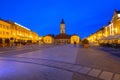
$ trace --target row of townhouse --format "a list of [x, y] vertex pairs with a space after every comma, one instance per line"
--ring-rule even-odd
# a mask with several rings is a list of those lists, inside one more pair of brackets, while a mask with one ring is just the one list
[[21, 44], [22, 43], [36, 43], [38, 40], [38, 34], [37, 33], [32, 31], [24, 26], [21, 25], [15, 22], [7, 20], [0, 19], [0, 46], [10, 46], [14, 44], [14, 43], [18, 44], [17, 43]]
[[120, 11], [115, 10], [114, 13], [114, 14], [111, 21], [110, 21], [108, 25], [104, 26], [100, 29], [94, 33], [87, 37], [87, 39], [88, 39], [90, 43], [92, 43], [96, 45], [99, 45], [99, 43], [111, 44], [116, 43], [116, 44], [120, 44]]

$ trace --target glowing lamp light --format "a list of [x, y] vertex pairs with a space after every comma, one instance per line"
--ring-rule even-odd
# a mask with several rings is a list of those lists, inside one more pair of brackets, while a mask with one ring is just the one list
[[12, 34], [15, 35], [15, 33]]
[[120, 17], [120, 14], [118, 14], [118, 17]]
[[41, 38], [40, 36], [39, 40], [43, 39]]
[[28, 36], [31, 38], [32, 38], [32, 36]]
[[118, 30], [118, 29], [116, 28], [115, 30], [117, 34]]
[[15, 22], [15, 24], [24, 28], [30, 31], [31, 30]]

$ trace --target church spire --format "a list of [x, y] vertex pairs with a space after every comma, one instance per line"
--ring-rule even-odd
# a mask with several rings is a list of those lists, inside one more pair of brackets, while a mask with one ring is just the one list
[[63, 17], [61, 23], [61, 24], [65, 24], [64, 21]]
[[65, 34], [65, 23], [63, 18], [60, 25], [60, 32], [61, 34]]

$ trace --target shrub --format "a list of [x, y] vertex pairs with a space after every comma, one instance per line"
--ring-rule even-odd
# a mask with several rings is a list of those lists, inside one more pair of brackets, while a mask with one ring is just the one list
[[89, 41], [87, 39], [83, 39], [85, 40], [82, 40], [82, 44], [89, 44]]

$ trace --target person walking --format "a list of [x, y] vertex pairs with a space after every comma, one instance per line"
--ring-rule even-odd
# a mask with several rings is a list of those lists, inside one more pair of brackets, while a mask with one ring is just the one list
[[74, 42], [74, 47], [76, 47], [76, 42]]

